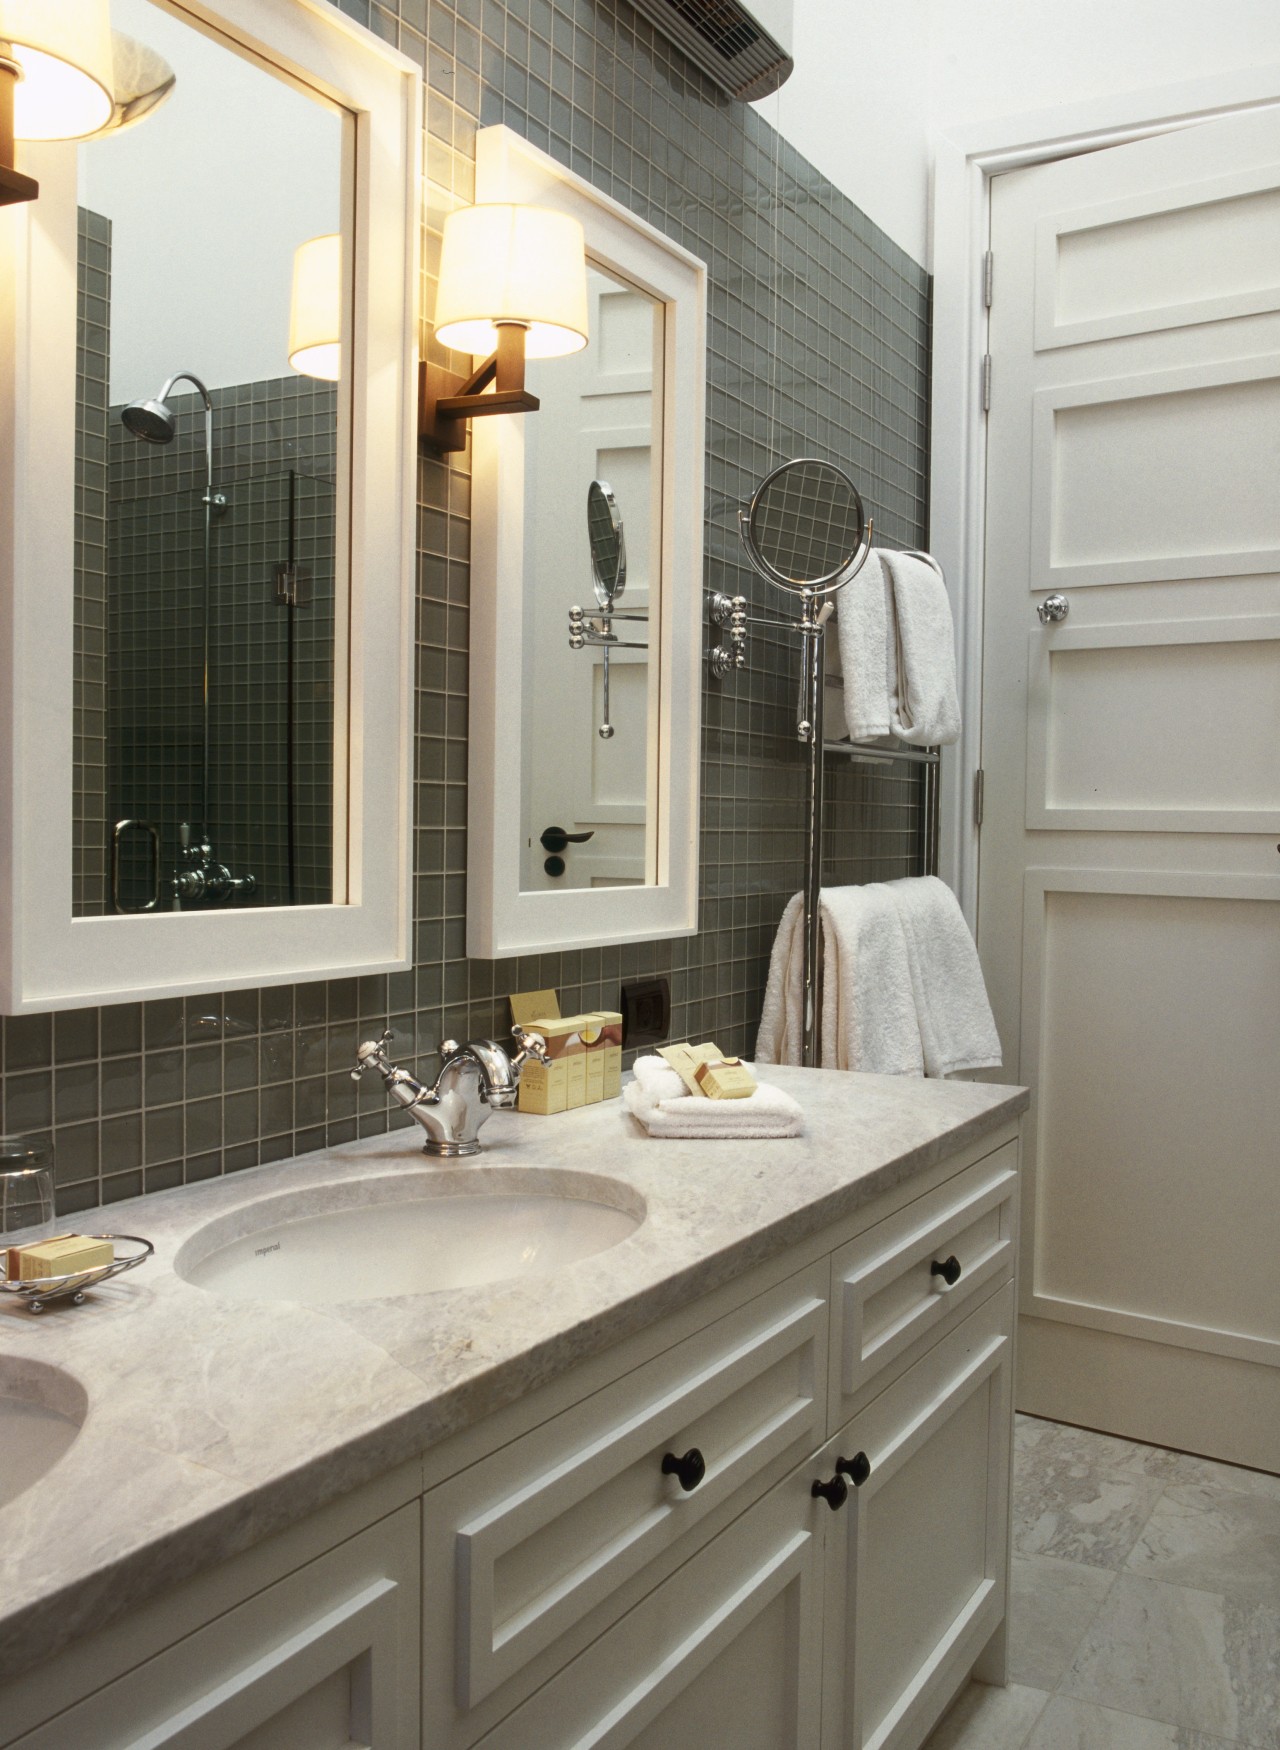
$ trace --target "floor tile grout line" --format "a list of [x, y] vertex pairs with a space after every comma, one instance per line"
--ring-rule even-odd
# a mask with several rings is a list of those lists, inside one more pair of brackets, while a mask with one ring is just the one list
[[1111, 1594], [1119, 1577], [1119, 1570], [1107, 1570], [1112, 1575], [1106, 1591], [1099, 1600], [1074, 1648], [1062, 1674], [1052, 1693], [1056, 1696], [1064, 1693], [1062, 1686], [1074, 1668], [1076, 1660], [1095, 1623]]
[[1026, 1732], [1017, 1745], [1016, 1750], [1025, 1750], [1054, 1698], [1054, 1692], [1045, 1692], [1045, 1698], [1043, 1704], [1030, 1724]]

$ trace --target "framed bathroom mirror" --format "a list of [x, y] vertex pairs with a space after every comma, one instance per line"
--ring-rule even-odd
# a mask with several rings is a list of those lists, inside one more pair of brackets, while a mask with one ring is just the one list
[[12, 1012], [402, 968], [409, 958], [409, 756], [420, 70], [319, 0], [113, 0], [113, 24], [156, 94], [119, 119], [140, 120], [89, 140], [27, 149], [41, 198], [5, 215], [0, 270], [13, 299], [0, 309], [0, 403], [10, 518], [0, 557], [11, 661], [0, 702], [15, 750], [10, 791], [3, 799], [3, 1007]]
[[583, 224], [588, 258], [589, 342], [580, 354], [530, 363], [526, 382], [542, 404], [537, 413], [474, 423], [468, 821], [468, 953], [483, 957], [692, 934], [696, 928], [699, 765], [706, 269], [703, 263], [504, 127], [478, 135], [476, 200], [529, 202], [569, 212]]

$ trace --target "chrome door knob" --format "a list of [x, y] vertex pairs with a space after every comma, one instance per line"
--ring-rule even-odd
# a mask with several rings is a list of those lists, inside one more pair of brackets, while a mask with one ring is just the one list
[[1050, 593], [1037, 608], [1037, 613], [1042, 625], [1058, 624], [1066, 619], [1069, 613], [1069, 601], [1062, 593]]

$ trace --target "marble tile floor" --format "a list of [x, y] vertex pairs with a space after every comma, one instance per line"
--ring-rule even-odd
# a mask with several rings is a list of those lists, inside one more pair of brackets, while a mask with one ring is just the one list
[[1009, 1635], [1010, 1685], [1005, 1690], [971, 1683], [930, 1737], [929, 1750], [1280, 1750], [1280, 1478], [1035, 1418], [1016, 1419], [1013, 1501], [1013, 1572]]

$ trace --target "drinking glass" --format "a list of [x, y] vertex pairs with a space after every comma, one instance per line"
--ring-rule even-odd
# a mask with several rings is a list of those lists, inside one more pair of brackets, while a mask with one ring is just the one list
[[45, 1143], [31, 1137], [9, 1136], [0, 1138], [0, 1235], [20, 1235], [22, 1243], [30, 1243], [47, 1236], [52, 1229], [55, 1215], [51, 1151]]

